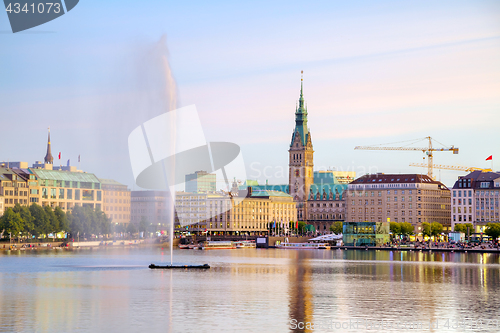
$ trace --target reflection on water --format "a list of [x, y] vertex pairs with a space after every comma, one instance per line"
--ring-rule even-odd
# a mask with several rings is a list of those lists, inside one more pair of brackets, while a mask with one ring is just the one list
[[[466, 331], [464, 327], [452, 330], [452, 322], [466, 319], [470, 322], [481, 319], [490, 325], [472, 331], [497, 332], [500, 328], [492, 326], [491, 320], [497, 320], [500, 301], [500, 267], [499, 256], [495, 254], [404, 252], [376, 251], [247, 249], [202, 251], [184, 250], [176, 251], [174, 260], [184, 263], [209, 263], [213, 268], [207, 271], [174, 271], [148, 270], [147, 264], [169, 261], [159, 249], [107, 249], [102, 251], [64, 252], [0, 252], [0, 332], [15, 332], [49, 331], [53, 332], [106, 331], [135, 332], [139, 331], [260, 332], [320, 332], [347, 331], [331, 324], [353, 321], [384, 321], [388, 323], [423, 322], [449, 321], [449, 329], [433, 328], [423, 331]], [[292, 329], [292, 322], [316, 324], [314, 328]], [[406, 331], [400, 327], [384, 327], [384, 331], [397, 332]], [[321, 322], [334, 326], [319, 326]]]

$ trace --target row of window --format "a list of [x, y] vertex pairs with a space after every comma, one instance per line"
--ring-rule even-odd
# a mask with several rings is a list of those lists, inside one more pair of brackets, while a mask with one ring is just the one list
[[[381, 197], [382, 195], [382, 191], [351, 191], [351, 196], [356, 196], [356, 192], [359, 197], [363, 196], [363, 192], [365, 197], [366, 196], [371, 196], [371, 197], [375, 196], [375, 193], [377, 193], [377, 196]], [[407, 194], [412, 195], [414, 190], [387, 190], [387, 195], [392, 195], [390, 194], [396, 195], [400, 194], [403, 195]], [[417, 194], [421, 194], [421, 190], [417, 190]]]
[[4, 190], [3, 193], [4, 196], [28, 196], [28, 191], [20, 191]]
[[130, 203], [130, 200], [124, 199], [114, 199], [106, 198], [105, 201], [105, 203], [123, 203], [125, 204]]
[[310, 216], [310, 220], [341, 220], [343, 219], [343, 215], [341, 214], [311, 214]]
[[98, 201], [102, 201], [102, 192], [94, 190], [66, 189], [60, 188], [59, 190], [55, 188], [48, 188], [42, 188], [42, 199], [62, 199], [73, 200], [73, 192], [74, 194], [74, 200]]
[[[456, 222], [465, 222], [467, 221], [472, 222], [472, 215], [458, 215], [458, 221], [456, 215], [453, 215], [453, 221]], [[468, 221], [467, 219], [468, 216]]]

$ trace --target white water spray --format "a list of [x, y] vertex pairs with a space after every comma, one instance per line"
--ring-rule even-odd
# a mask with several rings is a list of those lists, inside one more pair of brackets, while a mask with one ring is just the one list
[[[172, 71], [168, 59], [166, 55], [162, 55], [162, 59], [163, 71], [165, 75], [166, 86], [165, 87], [165, 92], [168, 99], [168, 111], [172, 111], [177, 109], [177, 88], [175, 80], [172, 75]], [[165, 205], [168, 213], [169, 238], [170, 256], [170, 264], [173, 265], [173, 247], [175, 215], [175, 202], [176, 198], [175, 187], [173, 184], [170, 188], [170, 197], [166, 199]], [[165, 130], [169, 135], [170, 139], [168, 143], [170, 151], [176, 151], [176, 126], [171, 126], [171, 128], [166, 128]], [[166, 183], [168, 179], [174, 179], [175, 171], [175, 160], [171, 167], [167, 171], [163, 163], [163, 169], [165, 181]], [[160, 42], [164, 42], [164, 38], [163, 36]], [[175, 124], [176, 120], [172, 123]]]

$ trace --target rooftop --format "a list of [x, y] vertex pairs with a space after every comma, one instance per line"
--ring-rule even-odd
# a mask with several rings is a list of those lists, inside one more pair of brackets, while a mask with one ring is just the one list
[[386, 183], [426, 183], [431, 184], [444, 185], [440, 182], [434, 180], [427, 175], [415, 174], [387, 174], [379, 173], [377, 174], [373, 174], [365, 175], [353, 181], [351, 184], [363, 184]]
[[111, 185], [122, 186], [126, 186], [125, 184], [119, 183], [119, 182], [112, 179], [105, 179], [99, 178], [99, 181], [104, 185]]
[[29, 168], [30, 173], [34, 174], [40, 179], [50, 180], [73, 181], [85, 182], [96, 183], [100, 183], [98, 178], [94, 174], [90, 173], [75, 172], [54, 170], [39, 169], [33, 168]]

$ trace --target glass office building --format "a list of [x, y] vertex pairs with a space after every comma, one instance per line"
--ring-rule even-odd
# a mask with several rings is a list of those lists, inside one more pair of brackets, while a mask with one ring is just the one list
[[388, 222], [343, 222], [343, 241], [345, 246], [379, 246], [385, 243], [389, 242], [389, 233], [390, 227]]
[[196, 171], [195, 173], [186, 175], [185, 178], [185, 191], [189, 193], [201, 193], [216, 192], [216, 174], [210, 174], [205, 171]]

